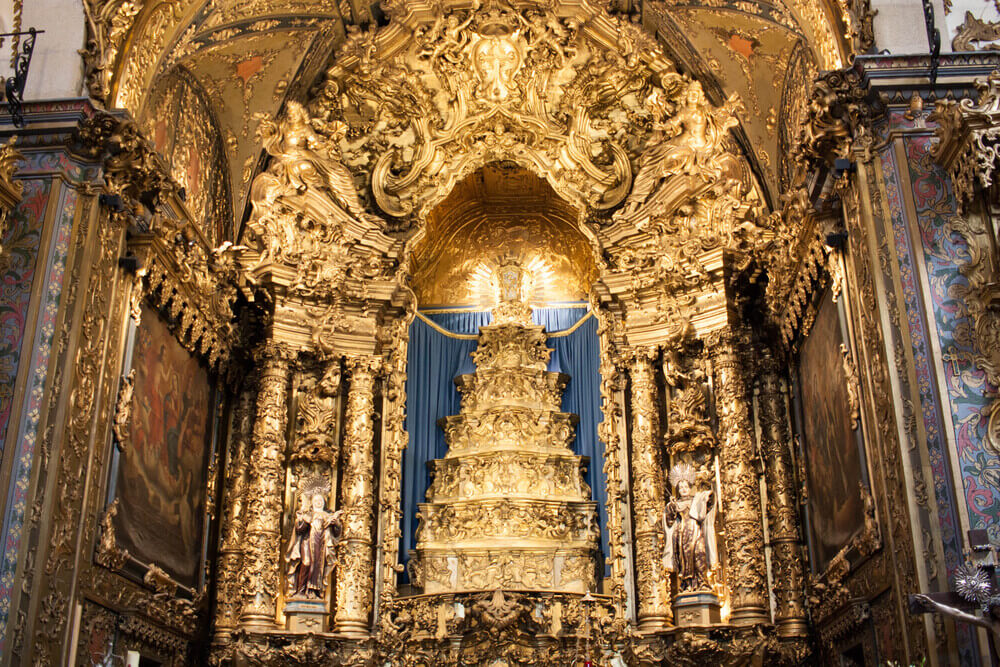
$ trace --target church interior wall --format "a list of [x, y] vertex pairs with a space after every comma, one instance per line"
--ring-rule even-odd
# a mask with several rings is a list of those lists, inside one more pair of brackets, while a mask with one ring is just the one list
[[[387, 227], [368, 181], [351, 197], [331, 189], [331, 154], [308, 153], [339, 123], [321, 115], [332, 98], [353, 102], [366, 81], [343, 73], [383, 51], [355, 49], [323, 77], [334, 43], [363, 44], [345, 17], [371, 17], [359, 2], [332, 9], [306, 8], [296, 26], [282, 19], [265, 29], [301, 38], [294, 47], [244, 59], [239, 49], [263, 40], [232, 16], [187, 4], [176, 14], [205, 24], [183, 35], [180, 23], [149, 41], [160, 61], [122, 46], [102, 68], [82, 67], [78, 50], [93, 32], [75, 2], [24, 6], [22, 24], [46, 30], [32, 61], [24, 130], [0, 114], [0, 135], [18, 139], [0, 154], [0, 285], [0, 473], [3, 557], [0, 567], [0, 664], [95, 664], [130, 654], [166, 664], [437, 664], [479, 651], [497, 664], [540, 664], [581, 639], [613, 648], [594, 664], [678, 664], [697, 655], [780, 664], [990, 664], [988, 634], [942, 615], [913, 613], [912, 594], [952, 591], [970, 555], [970, 529], [1000, 543], [1000, 478], [995, 429], [997, 381], [985, 288], [996, 249], [987, 226], [992, 203], [939, 153], [949, 141], [948, 99], [975, 98], [974, 82], [998, 67], [996, 55], [952, 48], [968, 10], [988, 22], [998, 18], [971, 1], [935, 5], [945, 53], [933, 82], [920, 3], [892, 2], [862, 3], [846, 3], [843, 17], [777, 34], [775, 25], [817, 13], [808, 6], [751, 15], [737, 34], [719, 32], [729, 9], [628, 2], [608, 15], [629, 22], [618, 37], [649, 27], [663, 39], [698, 24], [716, 27], [664, 46], [685, 77], [705, 78], [703, 104], [722, 118], [738, 72], [747, 119], [712, 150], [739, 158], [742, 200], [731, 206], [738, 230], [717, 210], [671, 210], [672, 228], [650, 217], [633, 230], [616, 218], [584, 220], [585, 197], [553, 204], [547, 229], [572, 228], [574, 243], [539, 243], [600, 287], [585, 296], [600, 337], [600, 426], [607, 486], [600, 540], [608, 557], [592, 588], [593, 607], [564, 591], [458, 591], [436, 598], [400, 584], [403, 463], [408, 335], [426, 292], [447, 303], [470, 256], [418, 236], [432, 227]], [[201, 516], [195, 578], [182, 577], [141, 549], [128, 550], [114, 487], [135, 426], [133, 336], [151, 316], [208, 380], [214, 399], [198, 490]], [[850, 537], [819, 559], [809, 506], [811, 460], [799, 362], [820, 307], [833, 294], [844, 337], [827, 370], [840, 375], [863, 467]], [[684, 608], [681, 581], [665, 565], [666, 515], [685, 475], [719, 509], [717, 561], [699, 602]], [[293, 556], [306, 514], [338, 533], [312, 596], [300, 594]], [[517, 236], [513, 215], [484, 212], [481, 244]], [[420, 286], [405, 276], [435, 281], [421, 246], [448, 256], [449, 285]], [[687, 225], [719, 234], [688, 255], [671, 246]], [[782, 95], [760, 92], [766, 64], [785, 66]], [[528, 632], [553, 639], [548, 657], [523, 647]], [[565, 196], [578, 186], [526, 163]], [[385, 129], [369, 125], [344, 134], [344, 146]], [[842, 34], [845, 21], [872, 28], [871, 38]], [[690, 262], [686, 284], [667, 263]], [[458, 233], [439, 212], [442, 239]], [[705, 189], [695, 198], [718, 203], [724, 196]], [[455, 199], [484, 195], [457, 185]], [[21, 184], [8, 206], [5, 182]], [[488, 625], [501, 612], [519, 620]], [[233, 41], [219, 28], [234, 20]], [[301, 262], [279, 259], [294, 248]]]

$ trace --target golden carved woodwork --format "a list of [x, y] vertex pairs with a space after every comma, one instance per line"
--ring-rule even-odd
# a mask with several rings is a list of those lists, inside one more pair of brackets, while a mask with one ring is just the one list
[[492, 304], [493, 296], [488, 277], [504, 258], [515, 258], [523, 264], [536, 266], [545, 274], [539, 276], [529, 300], [533, 303], [586, 300], [597, 272], [590, 240], [577, 227], [578, 212], [555, 193], [543, 179], [513, 163], [491, 163], [459, 182], [443, 201], [429, 213], [423, 236], [414, 245], [412, 256], [413, 285], [421, 307], [436, 305], [471, 305], [486, 307]]
[[781, 637], [808, 637], [808, 622], [804, 596], [805, 578], [793, 458], [791, 454], [786, 398], [778, 360], [770, 352], [765, 352], [759, 363], [761, 371], [759, 389], [759, 417], [762, 449], [765, 460], [767, 492], [767, 520], [772, 552], [772, 578], [776, 602], [775, 621]]
[[[23, 184], [14, 178], [18, 160], [23, 159], [23, 155], [15, 148], [16, 135], [0, 148], [0, 238], [6, 235], [10, 217], [13, 209], [21, 200], [23, 189]], [[4, 248], [0, 245], [0, 255]]]
[[545, 370], [552, 353], [542, 326], [529, 324], [530, 313], [513, 307], [522, 305], [524, 268], [508, 263], [513, 283], [494, 308], [494, 323], [480, 328], [478, 348], [472, 353], [477, 372], [460, 376], [457, 383], [462, 396], [461, 414], [441, 418], [449, 448], [446, 458], [431, 461], [433, 480], [425, 503], [419, 504], [418, 540], [411, 564], [415, 582], [428, 595], [471, 590], [518, 589], [587, 593], [596, 590], [596, 555], [599, 539], [596, 510], [583, 476], [585, 462], [570, 450], [577, 416], [559, 411], [567, 376]]
[[335, 632], [346, 635], [363, 635], [367, 633], [373, 608], [374, 558], [373, 522], [374, 510], [374, 399], [375, 385], [382, 370], [382, 363], [379, 357], [353, 356], [347, 359], [349, 383], [344, 431], [340, 509], [343, 513], [343, 534], [335, 596]]
[[[805, 305], [827, 258], [803, 178], [864, 146], [869, 112], [849, 71], [822, 78], [803, 112], [808, 124], [790, 154], [796, 170], [780, 212], [767, 217], [763, 190], [748, 165], [774, 158], [741, 155], [732, 132], [768, 116], [756, 82], [735, 96], [676, 73], [650, 33], [590, 2], [386, 3], [387, 26], [349, 31], [311, 98], [301, 85], [286, 105], [275, 62], [297, 64], [306, 46], [277, 56], [249, 21], [271, 21], [281, 2], [247, 2], [245, 26], [235, 6], [219, 2], [181, 34], [189, 3], [89, 2], [88, 87], [135, 110], [143, 106], [144, 81], [166, 81], [173, 67], [189, 67], [218, 116], [225, 67], [243, 81], [239, 107], [269, 111], [252, 139], [249, 118], [227, 111], [216, 138], [187, 132], [166, 166], [132, 124], [102, 113], [82, 125], [77, 148], [105, 166], [108, 192], [124, 197], [125, 210], [107, 213], [118, 227], [138, 226], [126, 248], [141, 260], [134, 288], [176, 318], [184, 343], [221, 369], [245, 343], [234, 325], [233, 303], [240, 288], [267, 342], [252, 361], [258, 387], [240, 390], [225, 469], [212, 661], [242, 660], [250, 664], [444, 664], [456, 657], [551, 665], [577, 658], [579, 646], [617, 644], [629, 663], [690, 657], [776, 656], [803, 661], [802, 644], [776, 641], [803, 635], [806, 603], [783, 397], [776, 369], [768, 365], [760, 391], [761, 452], [767, 461], [768, 517], [777, 590], [776, 633], [723, 626], [714, 635], [680, 634], [670, 642], [637, 633], [626, 612], [635, 603], [640, 631], [665, 631], [672, 621], [670, 574], [663, 569], [666, 448], [673, 457], [720, 454], [727, 558], [713, 577], [736, 626], [769, 622], [761, 506], [745, 351], [730, 335], [708, 336], [726, 320], [731, 286], [759, 263], [768, 273], [769, 314], [787, 342], [807, 315]], [[462, 412], [443, 421], [450, 454], [433, 463], [434, 479], [422, 509], [415, 577], [432, 596], [401, 597], [397, 589], [407, 338], [416, 304], [482, 305], [493, 295], [483, 274], [512, 258], [548, 275], [528, 301], [593, 300], [601, 334], [601, 425], [607, 493], [610, 576], [600, 597], [594, 563], [599, 538], [580, 459], [569, 450], [575, 424], [560, 408], [565, 379], [546, 372], [544, 334], [526, 326], [507, 339], [484, 334], [476, 376], [462, 380]], [[310, 473], [320, 470], [334, 485], [345, 528], [332, 595], [325, 603], [332, 632], [305, 635], [276, 627], [284, 615], [282, 525]], [[205, 233], [206, 196], [182, 203], [180, 159], [232, 150], [245, 161], [228, 167], [253, 204], [243, 237], [229, 243]], [[711, 361], [718, 429], [713, 431], [704, 379], [670, 355], [698, 338]], [[838, 2], [847, 40], [863, 50], [871, 24], [866, 2]], [[371, 13], [360, 1], [322, 8], [303, 1], [301, 29], [321, 12], [357, 22]], [[824, 64], [841, 61], [831, 32], [811, 25]], [[98, 557], [119, 569], [113, 535], [102, 533]], [[146, 585], [165, 601], [173, 585], [152, 570]], [[661, 407], [655, 361], [663, 352], [668, 402]], [[792, 3], [798, 16], [816, 16], [823, 8], [805, 0]], [[290, 404], [292, 382], [315, 370], [315, 376]], [[742, 48], [753, 36], [742, 29], [720, 36]], [[253, 179], [255, 149], [266, 152], [266, 167]], [[342, 359], [346, 363], [344, 399], [335, 399]], [[238, 61], [240, 39], [261, 63]], [[746, 70], [759, 79], [768, 62], [763, 55]], [[316, 74], [330, 49], [302, 65]], [[797, 30], [794, 14], [781, 7], [786, 29]], [[526, 308], [508, 308], [497, 319], [522, 317]], [[191, 605], [178, 612], [189, 626], [195, 616]]]
[[746, 366], [746, 342], [738, 332], [724, 331], [710, 340], [708, 346], [712, 352], [715, 377], [716, 409], [719, 421], [719, 440], [723, 506], [726, 528], [727, 582], [731, 597], [730, 621], [737, 625], [749, 625], [767, 620], [767, 597], [764, 564], [760, 556], [764, 550], [764, 542], [757, 460], [752, 424], [750, 420], [747, 380], [744, 370]]
[[240, 625], [265, 628], [274, 626], [280, 592], [282, 499], [284, 486], [288, 387], [290, 383], [289, 365], [294, 355], [276, 343], [269, 343], [258, 349], [257, 359], [260, 366], [247, 495], [247, 519], [243, 541], [243, 553], [240, 576], [243, 601], [240, 617]]
[[631, 431], [633, 507], [635, 526], [636, 569], [638, 576], [638, 617], [641, 630], [657, 631], [672, 623], [673, 617], [670, 607], [670, 577], [662, 564], [665, 544], [663, 514], [666, 508], [664, 465], [661, 451], [659, 427], [659, 410], [653, 365], [658, 351], [649, 349], [632, 350], [629, 358], [630, 368], [632, 425]]

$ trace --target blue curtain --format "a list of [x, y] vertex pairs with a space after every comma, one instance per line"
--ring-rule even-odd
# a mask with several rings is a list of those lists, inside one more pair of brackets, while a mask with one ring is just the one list
[[[406, 393], [407, 397], [406, 427], [410, 439], [403, 458], [401, 558], [405, 564], [409, 559], [409, 550], [416, 546], [417, 504], [424, 501], [430, 478], [427, 461], [445, 456], [447, 449], [443, 431], [436, 422], [441, 417], [459, 413], [460, 396], [453, 382], [454, 376], [475, 371], [471, 356], [477, 345], [477, 340], [465, 340], [448, 337], [416, 318], [410, 326]], [[563, 398], [562, 409], [580, 416], [574, 447], [576, 453], [591, 458], [586, 478], [598, 506], [602, 552], [607, 557], [606, 488], [603, 466], [604, 444], [597, 438], [597, 425], [602, 419], [600, 408], [599, 346], [596, 318], [590, 317], [569, 335], [549, 339], [548, 344], [554, 350], [548, 369], [569, 374], [570, 380]], [[429, 320], [453, 334], [477, 334], [479, 328], [492, 320], [489, 312], [454, 312], [426, 315]], [[585, 316], [587, 309], [580, 307], [534, 309], [533, 319], [551, 334], [569, 329]]]

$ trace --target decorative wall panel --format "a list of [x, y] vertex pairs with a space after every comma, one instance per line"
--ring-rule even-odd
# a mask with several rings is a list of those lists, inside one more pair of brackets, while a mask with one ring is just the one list
[[[985, 418], [991, 397], [998, 389], [989, 385], [982, 370], [974, 364], [973, 342], [969, 334], [972, 323], [957, 290], [969, 282], [958, 269], [967, 260], [968, 248], [963, 238], [948, 229], [948, 223], [958, 212], [948, 175], [930, 158], [931, 136], [915, 136], [906, 141], [906, 153], [927, 276], [934, 322], [939, 340], [943, 377], [949, 400], [957, 454], [964, 487], [963, 494], [968, 510], [971, 529], [987, 529], [992, 541], [1000, 540], [1000, 458], [985, 445]], [[946, 468], [940, 464], [935, 471], [936, 484], [945, 484], [948, 477]]]

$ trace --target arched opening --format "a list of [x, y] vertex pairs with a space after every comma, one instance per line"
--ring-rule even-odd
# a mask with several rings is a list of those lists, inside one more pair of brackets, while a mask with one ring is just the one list
[[[597, 272], [593, 247], [576, 225], [580, 214], [553, 191], [546, 181], [512, 162], [494, 162], [463, 179], [428, 215], [425, 231], [413, 250], [413, 286], [420, 307], [409, 331], [406, 426], [410, 444], [403, 453], [401, 561], [410, 565], [401, 577], [401, 594], [520, 588], [581, 593], [601, 591], [608, 548], [603, 447], [596, 430], [601, 417], [598, 327], [587, 300]], [[509, 338], [510, 354], [531, 366], [517, 342], [529, 339], [541, 341], [534, 371], [517, 364], [504, 372], [528, 378], [512, 395], [521, 396], [509, 410], [502, 408], [506, 399], [495, 395], [485, 404], [475, 398], [482, 386], [481, 372], [496, 372], [495, 340], [511, 333], [497, 330], [495, 276], [513, 265], [526, 283], [523, 299], [532, 309], [531, 321]], [[529, 387], [535, 377], [560, 384], [553, 403]], [[510, 554], [488, 551], [500, 535]], [[507, 515], [508, 528], [490, 519]]]
[[591, 244], [576, 226], [579, 212], [553, 191], [546, 181], [512, 162], [494, 162], [485, 166], [458, 183], [448, 196], [428, 214], [425, 232], [412, 251], [413, 287], [421, 308], [448, 307], [491, 307], [488, 274], [505, 259], [515, 259], [536, 274], [531, 302], [535, 305], [586, 301], [590, 287], [597, 274]]

